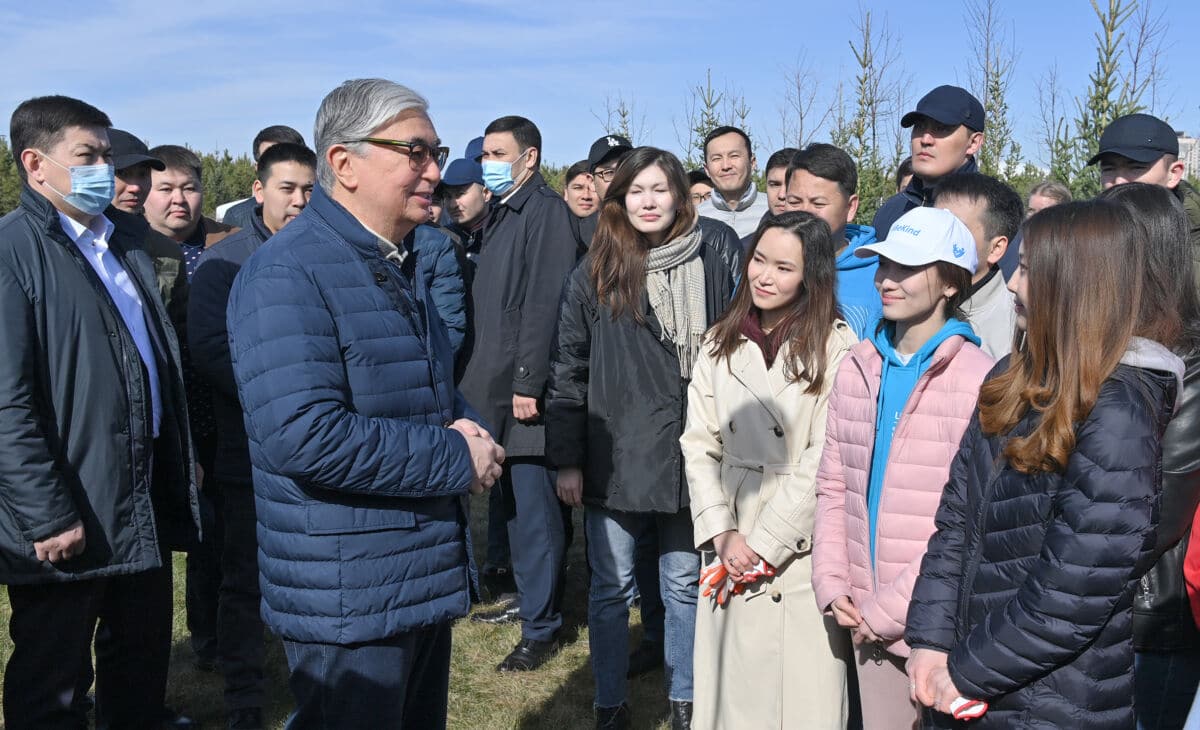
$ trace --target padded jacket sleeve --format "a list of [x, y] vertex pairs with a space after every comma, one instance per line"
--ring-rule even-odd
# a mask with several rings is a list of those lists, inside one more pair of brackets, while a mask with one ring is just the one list
[[465, 438], [453, 429], [392, 418], [365, 417], [357, 413], [347, 400], [348, 387], [333, 318], [323, 303], [323, 292], [299, 269], [279, 264], [244, 270], [235, 283], [229, 306], [230, 339], [234, 371], [247, 420], [248, 433], [271, 471], [310, 487], [380, 496], [431, 497], [465, 494], [474, 475]]

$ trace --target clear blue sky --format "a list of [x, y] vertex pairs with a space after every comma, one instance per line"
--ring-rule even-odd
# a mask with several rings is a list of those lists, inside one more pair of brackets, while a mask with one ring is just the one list
[[[56, 92], [80, 97], [104, 109], [118, 125], [154, 143], [183, 143], [199, 149], [246, 153], [257, 129], [276, 122], [295, 126], [310, 142], [314, 113], [323, 95], [347, 77], [382, 76], [409, 85], [430, 99], [433, 122], [455, 156], [491, 119], [508, 113], [528, 116], [542, 128], [546, 160], [565, 165], [585, 156], [590, 143], [605, 131], [593, 113], [602, 113], [606, 96], [624, 95], [646, 119], [646, 143], [679, 150], [675, 127], [683, 121], [689, 89], [711, 68], [715, 85], [740, 91], [751, 108], [750, 125], [761, 155], [780, 140], [779, 119], [787, 71], [803, 55], [822, 88], [819, 103], [827, 105], [839, 78], [850, 80], [854, 64], [848, 43], [856, 34], [857, 5], [841, 2], [589, 2], [371, 2], [335, 4], [269, 0], [135, 0], [97, 3], [82, 12], [63, 3], [0, 0], [0, 67], [7, 69], [0, 90], [0, 114], [6, 121], [21, 99]], [[1081, 92], [1094, 61], [1092, 32], [1098, 27], [1088, 0], [1005, 0], [999, 4], [1014, 32], [1018, 63], [1009, 101], [1026, 155], [1037, 161], [1035, 81], [1055, 63], [1068, 93]], [[964, 30], [964, 5], [956, 0], [900, 4], [875, 0], [864, 5], [889, 26], [901, 49], [899, 71], [909, 81], [906, 109], [927, 89], [942, 83], [967, 84], [971, 51]], [[1200, 46], [1187, 40], [1200, 25], [1200, 1], [1154, 0], [1171, 22], [1164, 68], [1170, 105], [1155, 110], [1181, 129], [1200, 133]]]

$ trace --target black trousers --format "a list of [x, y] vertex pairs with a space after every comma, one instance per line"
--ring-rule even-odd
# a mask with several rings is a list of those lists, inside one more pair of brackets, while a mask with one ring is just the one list
[[172, 605], [172, 577], [169, 556], [162, 567], [137, 574], [64, 583], [7, 587], [12, 613], [9, 627], [14, 647], [4, 674], [3, 712], [6, 730], [81, 730], [87, 727], [86, 695], [92, 678], [91, 649], [98, 620], [106, 626], [106, 640], [96, 643], [96, 726], [136, 730], [160, 727], [171, 645]]
[[221, 563], [224, 524], [221, 504], [222, 496], [214, 484], [200, 491], [198, 496], [202, 531], [202, 542], [187, 553], [185, 598], [186, 622], [193, 651], [198, 661], [210, 663], [217, 661], [217, 628], [219, 595], [222, 582]]
[[221, 495], [224, 540], [221, 553], [221, 578], [217, 623], [217, 646], [218, 666], [225, 680], [225, 706], [231, 710], [264, 706], [264, 628], [261, 616], [261, 599], [257, 558], [256, 515], [253, 487], [250, 483], [243, 484], [222, 482], [213, 486]]

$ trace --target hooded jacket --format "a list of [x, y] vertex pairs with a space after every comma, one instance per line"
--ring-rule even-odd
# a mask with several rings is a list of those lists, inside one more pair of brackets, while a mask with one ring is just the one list
[[[1025, 474], [1009, 467], [1002, 454], [1009, 439], [1032, 433], [1040, 414], [1031, 408], [1007, 435], [984, 434], [976, 412], [964, 437], [936, 516], [937, 531], [931, 539], [913, 593], [905, 636], [911, 647], [947, 652], [949, 674], [963, 697], [988, 701], [991, 709], [970, 728], [1076, 728], [1124, 730], [1135, 727], [1131, 606], [1136, 581], [1154, 559], [1160, 504], [1161, 438], [1173, 411], [1183, 371], [1180, 359], [1158, 344], [1142, 340], [1135, 357], [1125, 359], [1103, 383], [1091, 412], [1075, 427], [1076, 444], [1061, 472]], [[927, 713], [936, 727], [967, 727], [942, 714]]]
[[858, 247], [876, 242], [876, 228], [852, 224], [846, 226], [847, 248], [836, 258], [837, 276], [837, 297], [843, 319], [848, 323], [859, 340], [868, 338], [882, 314], [881, 299], [874, 281], [875, 273], [878, 268], [878, 256], [857, 257], [854, 252]]
[[[912, 208], [932, 206], [937, 184], [927, 186], [920, 177], [914, 175], [908, 186], [903, 190], [887, 199], [877, 211], [873, 219], [872, 226], [876, 231], [885, 236], [897, 219]], [[978, 168], [975, 158], [971, 156], [955, 173], [978, 173]]]
[[[934, 531], [933, 519], [950, 464], [977, 400], [979, 385], [992, 365], [991, 359], [959, 333], [946, 338], [933, 352], [932, 359], [909, 395], [891, 441], [879, 499], [876, 531], [869, 528], [867, 500], [885, 361], [873, 341], [863, 341], [854, 346], [839, 368], [830, 401], [825, 443], [817, 476], [817, 512], [813, 558], [813, 585], [819, 609], [825, 611], [838, 596], [849, 595], [871, 628], [885, 640], [887, 651], [905, 657], [909, 652], [902, 640], [909, 597], [929, 535]], [[875, 561], [869, 556], [873, 532], [877, 543]]]

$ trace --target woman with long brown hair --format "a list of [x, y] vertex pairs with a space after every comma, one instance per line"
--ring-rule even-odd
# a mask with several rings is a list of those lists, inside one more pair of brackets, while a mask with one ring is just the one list
[[1131, 604], [1136, 580], [1153, 561], [1160, 500], [1162, 436], [1179, 394], [1184, 363], [1162, 343], [1173, 344], [1181, 333], [1177, 314], [1146, 306], [1147, 273], [1140, 226], [1124, 208], [1102, 200], [1062, 204], [1036, 214], [1026, 224], [1019, 268], [1010, 281], [1023, 334], [1010, 357], [981, 388], [978, 411], [963, 439], [937, 514], [937, 526], [915, 587], [905, 636], [913, 651], [908, 667], [914, 699], [934, 710], [925, 716], [930, 727], [955, 727], [950, 714], [959, 698], [989, 703], [972, 727], [1135, 728]]
[[816, 468], [824, 440], [828, 399], [837, 367], [857, 338], [847, 324], [838, 317], [835, 248], [827, 223], [808, 213], [792, 212], [764, 221], [754, 236], [741, 284], [730, 308], [709, 333], [689, 386], [687, 427], [681, 441], [691, 499], [695, 544], [705, 558], [702, 587], [710, 596], [697, 607], [695, 660], [695, 729], [759, 727], [843, 730], [849, 716], [846, 677], [849, 644], [846, 633], [817, 611], [811, 585], [811, 548]]
[[661, 596], [665, 609], [664, 664], [673, 728], [689, 728], [692, 704], [692, 651], [700, 557], [692, 546], [691, 520], [679, 446], [686, 406], [686, 390], [705, 332], [727, 306], [735, 287], [734, 274], [740, 264], [740, 245], [729, 226], [696, 215], [682, 166], [672, 154], [650, 147], [635, 148], [621, 163], [605, 195], [592, 247], [564, 285], [547, 399], [546, 455], [558, 469], [558, 496], [569, 506], [583, 506], [591, 577], [588, 610], [597, 728], [628, 728], [631, 714], [625, 702], [628, 665], [628, 600], [634, 588], [634, 546], [652, 530], [656, 532]]

